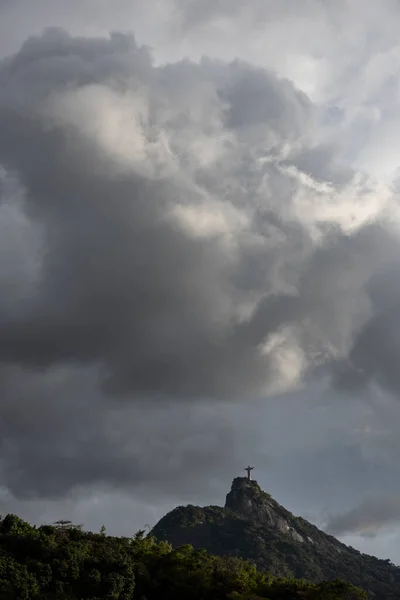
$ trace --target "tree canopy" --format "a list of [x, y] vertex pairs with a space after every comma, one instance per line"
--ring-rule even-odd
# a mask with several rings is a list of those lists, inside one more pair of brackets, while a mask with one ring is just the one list
[[275, 578], [267, 573], [259, 571], [248, 562], [235, 558], [214, 556], [188, 545], [175, 549], [165, 542], [158, 542], [141, 530], [132, 537], [106, 537], [104, 529], [99, 533], [86, 532], [69, 522], [54, 525], [32, 526], [15, 515], [8, 514], [0, 523], [0, 597], [4, 600], [93, 600], [206, 600], [361, 600], [366, 598], [365, 593], [342, 581], [314, 584], [292, 579]]

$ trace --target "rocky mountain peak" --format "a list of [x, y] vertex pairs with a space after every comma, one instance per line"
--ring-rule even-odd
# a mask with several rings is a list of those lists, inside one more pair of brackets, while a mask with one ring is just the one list
[[256, 480], [250, 480], [246, 477], [237, 477], [233, 479], [230, 492], [226, 496], [225, 508], [228, 508], [236, 512], [247, 514], [250, 507], [254, 507], [259, 502], [262, 491]]
[[286, 512], [267, 493], [263, 491], [255, 480], [250, 480], [245, 477], [238, 477], [233, 480], [230, 492], [226, 496], [225, 507], [239, 514], [258, 522], [262, 524], [268, 525], [272, 528], [285, 532], [291, 529], [283, 513]]

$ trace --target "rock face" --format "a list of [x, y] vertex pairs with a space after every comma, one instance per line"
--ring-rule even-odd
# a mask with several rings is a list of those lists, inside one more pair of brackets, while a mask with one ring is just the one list
[[283, 532], [289, 532], [291, 529], [289, 524], [285, 518], [277, 513], [274, 501], [264, 492], [261, 489], [256, 481], [245, 478], [238, 477], [233, 480], [231, 491], [227, 494], [226, 499], [225, 507], [235, 512], [255, 520], [258, 522]]
[[293, 516], [275, 502], [267, 493], [262, 491], [257, 482], [257, 481], [239, 477], [233, 480], [231, 491], [227, 494], [226, 499], [225, 508], [229, 509], [271, 529], [287, 535], [299, 542], [305, 542], [303, 537], [287, 519]]
[[263, 497], [261, 500], [260, 487], [256, 481], [241, 477], [238, 477], [233, 480], [231, 490], [226, 497], [225, 507], [243, 514], [253, 514], [258, 516], [262, 516], [262, 510], [260, 514], [258, 510], [266, 505]]
[[301, 578], [313, 581], [341, 578], [359, 587], [366, 589], [375, 600], [392, 600], [400, 598], [400, 569], [389, 562], [365, 555], [343, 544], [305, 520], [294, 516], [259, 487], [258, 482], [239, 477], [234, 479], [224, 507], [215, 506], [201, 507], [191, 505], [178, 507], [163, 517], [150, 533], [159, 539], [169, 541], [174, 547], [186, 544], [205, 549], [213, 554], [240, 557], [249, 560], [258, 567], [269, 571], [278, 576]]

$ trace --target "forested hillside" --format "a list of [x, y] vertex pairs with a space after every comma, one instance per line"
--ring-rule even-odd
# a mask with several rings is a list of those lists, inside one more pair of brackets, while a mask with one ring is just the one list
[[0, 600], [226, 600], [360, 600], [366, 597], [364, 593], [343, 582], [337, 581], [317, 585], [293, 580], [275, 578], [244, 561], [233, 558], [208, 555], [205, 550], [195, 550], [190, 545], [173, 550], [169, 544], [155, 541], [154, 537], [145, 537], [143, 530], [132, 537], [107, 537], [104, 531], [97, 533], [86, 532], [66, 522], [53, 526], [34, 527], [13, 515], [7, 515], [0, 523]]

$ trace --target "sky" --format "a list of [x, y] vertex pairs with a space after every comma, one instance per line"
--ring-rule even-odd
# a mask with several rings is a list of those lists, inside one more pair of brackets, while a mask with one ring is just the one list
[[295, 514], [304, 517], [362, 551], [400, 563], [400, 217], [400, 6], [397, 0], [218, 0], [69, 0], [0, 0], [0, 513], [13, 512], [38, 525], [65, 518], [94, 531], [105, 525], [110, 534], [132, 535], [180, 504], [223, 504], [232, 480], [251, 462], [259, 484]]

